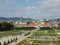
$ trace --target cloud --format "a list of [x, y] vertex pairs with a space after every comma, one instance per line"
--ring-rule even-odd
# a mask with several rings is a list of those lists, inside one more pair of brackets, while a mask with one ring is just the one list
[[[42, 1], [40, 4], [39, 2], [34, 6], [30, 6], [23, 8], [25, 9], [20, 10], [19, 14], [20, 12], [20, 15], [23, 15], [29, 17], [33, 17], [38, 18], [36, 17], [41, 18], [41, 17], [46, 18], [59, 18], [60, 14], [60, 0], [44, 0], [46, 1]], [[21, 13], [21, 11], [22, 11], [22, 12]]]
[[[9, 10], [6, 6], [6, 5], [10, 5], [11, 4], [16, 3], [16, 0], [0, 0], [0, 13], [7, 15], [13, 16], [11, 15], [15, 16], [19, 16], [17, 17], [21, 16], [26, 17], [30, 17], [35, 19], [36, 17], [36, 19], [47, 18], [60, 18], [60, 0], [46, 0], [38, 1], [34, 4], [36, 5], [29, 6], [31, 5], [27, 4], [29, 5], [23, 8], [17, 9], [19, 10], [15, 12], [14, 10], [14, 12]], [[27, 1], [31, 1], [29, 0], [24, 0]], [[3, 4], [3, 2], [4, 2], [4, 3]], [[30, 2], [30, 4], [31, 4], [31, 3]], [[6, 10], [6, 11], [5, 12], [5, 10]]]
[[37, 7], [26, 7], [27, 10], [35, 9]]

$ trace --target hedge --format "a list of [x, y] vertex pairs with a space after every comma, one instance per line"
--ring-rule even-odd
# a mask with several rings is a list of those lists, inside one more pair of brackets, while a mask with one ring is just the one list
[[18, 30], [16, 29], [21, 30], [32, 30], [37, 28], [33, 27], [17, 27], [14, 29]]
[[44, 30], [52, 30], [52, 28], [48, 27], [42, 27], [39, 29]]

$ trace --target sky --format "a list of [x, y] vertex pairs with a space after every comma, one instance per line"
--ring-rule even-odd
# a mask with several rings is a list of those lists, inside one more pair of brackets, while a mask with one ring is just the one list
[[0, 17], [23, 17], [27, 18], [40, 19], [47, 19], [60, 18], [60, 0], [0, 0]]

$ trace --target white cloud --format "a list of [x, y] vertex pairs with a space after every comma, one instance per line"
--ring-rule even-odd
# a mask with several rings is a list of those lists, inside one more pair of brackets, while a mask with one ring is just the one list
[[27, 10], [34, 9], [37, 7], [27, 7], [26, 6]]
[[45, 1], [41, 1], [39, 4], [39, 2], [34, 6], [28, 6], [22, 9], [15, 13], [17, 14], [14, 15], [26, 17], [38, 18], [36, 19], [43, 18], [60, 18], [60, 0], [43, 0]]
[[[39, 18], [49, 18], [53, 17], [58, 18], [56, 17], [60, 18], [60, 0], [43, 0], [45, 1], [37, 2], [36, 5], [30, 6], [24, 7], [26, 8], [21, 9], [16, 12], [14, 12], [14, 16], [22, 16], [26, 17]], [[16, 0], [6, 0], [4, 1], [5, 0], [0, 0], [0, 3], [2, 1], [6, 2], [5, 3], [9, 5], [10, 4], [15, 3]], [[31, 1], [29, 0], [24, 0], [27, 1]], [[3, 3], [2, 5], [4, 6]], [[2, 9], [1, 7], [0, 9]], [[0, 4], [0, 6], [1, 6], [1, 5]], [[5, 6], [5, 8], [6, 8], [6, 7]], [[9, 12], [9, 14], [10, 14], [10, 13]]]

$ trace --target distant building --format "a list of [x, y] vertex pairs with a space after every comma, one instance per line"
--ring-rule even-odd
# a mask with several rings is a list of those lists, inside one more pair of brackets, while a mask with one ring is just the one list
[[43, 30], [51, 30], [53, 26], [51, 23], [46, 23], [41, 25], [40, 24], [40, 29]]
[[55, 25], [55, 27], [60, 28], [60, 22], [57, 22]]
[[27, 23], [15, 21], [17, 22], [13, 23], [15, 27], [24, 27]]
[[46, 23], [43, 21], [41, 21], [41, 25], [44, 25]]
[[30, 23], [25, 26], [27, 27], [38, 27], [38, 25], [34, 23]]
[[21, 22], [15, 21], [17, 22], [13, 23], [15, 27], [38, 27], [38, 24], [36, 24], [32, 22], [26, 23], [28, 22], [24, 23], [26, 22]]
[[51, 23], [44, 23], [46, 24], [41, 24], [40, 28], [41, 27], [50, 27], [51, 29], [52, 25]]

